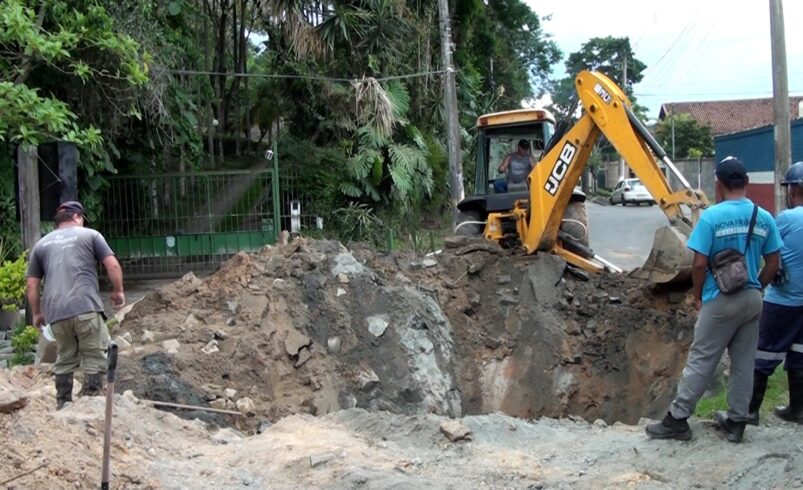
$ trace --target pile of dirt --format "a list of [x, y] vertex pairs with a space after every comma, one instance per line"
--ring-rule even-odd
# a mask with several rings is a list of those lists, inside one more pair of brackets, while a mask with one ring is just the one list
[[[203, 422], [187, 420], [150, 408], [129, 394], [115, 396], [111, 457], [111, 488], [165, 489], [272, 488], [617, 488], [621, 487], [670, 488], [766, 487], [799, 488], [803, 483], [803, 448], [799, 447], [803, 428], [792, 423], [748, 428], [746, 444], [731, 445], [707, 422], [693, 421], [694, 441], [649, 441], [643, 432], [643, 422], [636, 426], [598, 422], [591, 424], [576, 417], [559, 419], [543, 418], [532, 422], [499, 414], [469, 416], [456, 420], [430, 414], [404, 415], [349, 409], [318, 417], [302, 414], [287, 417], [251, 437], [232, 429], [207, 428]], [[12, 489], [56, 489], [97, 488], [101, 472], [104, 411], [103, 397], [84, 397], [56, 412], [51, 373], [36, 368], [0, 370], [0, 387], [9, 385], [28, 396], [28, 404], [9, 413], [0, 413], [0, 462], [0, 482], [17, 478], [2, 487]]]
[[635, 422], [642, 416], [656, 416], [666, 408], [692, 336], [693, 316], [683, 294], [653, 291], [644, 283], [619, 275], [603, 274], [581, 279], [568, 271], [564, 261], [547, 253], [521, 257], [487, 242], [454, 238], [441, 253], [425, 257], [406, 253], [382, 254], [366, 249], [348, 250], [337, 242], [304, 240], [250, 254], [240, 253], [203, 281], [191, 275], [151, 293], [132, 308], [116, 333], [133, 340], [121, 358], [119, 384], [141, 398], [245, 411], [247, 418], [196, 412], [182, 414], [253, 431], [263, 422], [298, 413], [321, 414], [356, 407], [404, 414], [431, 413], [452, 416], [498, 412], [520, 417], [577, 415], [590, 420]]

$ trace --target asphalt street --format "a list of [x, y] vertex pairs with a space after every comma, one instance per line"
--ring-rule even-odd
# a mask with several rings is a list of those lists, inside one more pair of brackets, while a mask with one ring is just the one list
[[658, 206], [641, 205], [637, 206], [608, 206], [586, 201], [589, 221], [590, 243], [592, 249], [600, 256], [626, 270], [631, 270], [642, 265], [648, 256], [652, 246], [654, 233], [657, 228], [668, 224], [668, 220]]

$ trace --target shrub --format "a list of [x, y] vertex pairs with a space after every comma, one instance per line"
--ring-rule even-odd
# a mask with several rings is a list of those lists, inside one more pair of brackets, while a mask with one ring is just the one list
[[39, 332], [35, 327], [28, 325], [20, 324], [15, 330], [11, 341], [14, 348], [14, 356], [11, 360], [10, 365], [16, 365], [31, 364], [34, 359], [34, 355], [38, 341]]
[[26, 288], [26, 261], [24, 253], [13, 261], [7, 260], [2, 262], [0, 266], [0, 307], [6, 311], [15, 311], [22, 308], [25, 296]]

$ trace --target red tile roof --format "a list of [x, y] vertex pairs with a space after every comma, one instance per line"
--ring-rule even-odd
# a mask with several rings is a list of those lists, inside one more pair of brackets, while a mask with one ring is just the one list
[[[713, 135], [721, 135], [773, 124], [773, 107], [772, 98], [763, 98], [761, 99], [751, 99], [720, 101], [686, 102], [668, 103], [662, 104], [659, 116], [662, 120], [669, 114], [689, 114], [699, 122], [711, 125]], [[800, 117], [799, 104], [803, 100], [803, 96], [790, 96], [790, 118], [795, 119]]]

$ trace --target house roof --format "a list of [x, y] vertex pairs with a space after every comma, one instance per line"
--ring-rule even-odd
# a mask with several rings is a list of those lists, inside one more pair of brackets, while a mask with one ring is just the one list
[[[664, 103], [661, 107], [659, 118], [663, 119], [669, 114], [689, 114], [700, 123], [711, 125], [713, 136], [736, 132], [767, 125], [773, 124], [773, 105], [772, 98], [763, 98], [761, 99], [751, 99], [716, 101]], [[803, 96], [790, 96], [790, 119], [798, 119], [801, 115], [799, 109], [800, 104], [803, 100]]]

